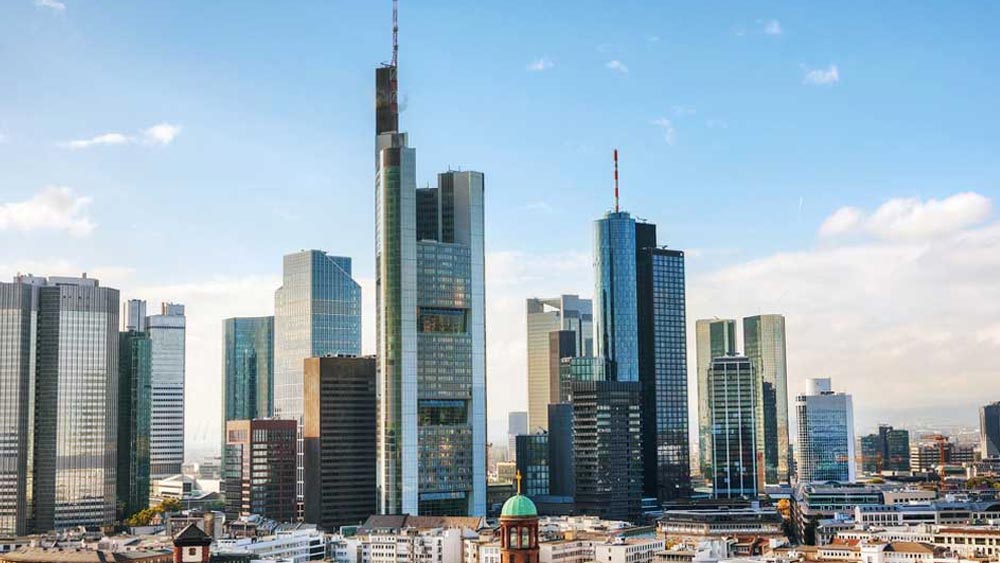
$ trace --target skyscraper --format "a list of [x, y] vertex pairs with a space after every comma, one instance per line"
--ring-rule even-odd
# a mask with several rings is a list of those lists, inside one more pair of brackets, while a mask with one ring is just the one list
[[549, 454], [550, 450], [548, 434], [544, 433], [519, 435], [516, 440], [516, 464], [517, 470], [522, 479], [522, 488], [523, 494], [532, 497], [550, 494], [550, 467]]
[[639, 377], [636, 257], [636, 222], [628, 213], [616, 210], [608, 212], [594, 224], [594, 265], [595, 277], [594, 312], [594, 330], [596, 355], [605, 359], [609, 366], [609, 379], [616, 381], [638, 381]]
[[516, 436], [523, 435], [528, 433], [528, 413], [523, 411], [508, 412], [508, 459], [513, 459], [516, 454]]
[[122, 517], [126, 518], [149, 507], [150, 486], [150, 443], [152, 398], [151, 391], [151, 340], [148, 334], [132, 329], [119, 333], [119, 372], [117, 446], [117, 497]]
[[274, 381], [274, 316], [262, 317], [232, 318], [223, 321], [224, 331], [223, 402], [223, 428], [228, 420], [246, 420], [271, 417], [274, 413], [272, 396]]
[[758, 379], [758, 401], [757, 406], [758, 442], [763, 443], [764, 461], [764, 476], [767, 483], [789, 482], [789, 442], [785, 318], [780, 315], [769, 314], [743, 318], [744, 353], [754, 364], [755, 374]]
[[36, 288], [38, 305], [35, 355], [34, 492], [35, 531], [46, 531], [84, 525], [97, 526], [113, 523], [116, 515], [116, 486], [119, 355], [119, 291], [100, 286], [97, 280], [86, 278], [38, 278], [25, 276], [18, 278], [14, 285], [29, 284]]
[[[348, 257], [333, 256], [319, 250], [309, 250], [285, 255], [283, 259], [283, 284], [275, 291], [273, 359], [274, 372], [273, 415], [279, 419], [296, 420], [301, 427], [303, 408], [303, 372], [305, 359], [329, 355], [361, 355], [361, 287], [352, 277], [352, 260]], [[301, 438], [298, 445], [297, 480], [297, 494], [301, 504], [303, 492], [303, 454]]]
[[852, 398], [849, 394], [833, 392], [830, 378], [807, 379], [806, 393], [795, 398], [798, 426], [798, 438], [796, 462], [799, 482], [818, 481], [852, 481], [856, 480], [855, 441]]
[[484, 515], [486, 510], [486, 434], [485, 401], [484, 176], [481, 172], [449, 171], [438, 175], [437, 188], [416, 189], [415, 150], [407, 145], [407, 135], [398, 129], [396, 46], [392, 61], [376, 69], [376, 306], [379, 402], [378, 461], [379, 512], [386, 513]]
[[184, 405], [186, 320], [184, 306], [178, 304], [162, 303], [161, 314], [147, 317], [145, 326], [151, 341], [151, 392], [152, 400], [150, 442], [150, 466], [151, 480], [180, 473], [184, 458]]
[[879, 473], [883, 471], [910, 471], [910, 447], [909, 432], [901, 429], [894, 429], [891, 425], [879, 425], [878, 433], [861, 437], [862, 453], [862, 470], [868, 473]]
[[711, 463], [713, 450], [710, 401], [711, 391], [708, 378], [713, 358], [736, 355], [736, 324], [734, 319], [700, 319], [696, 321], [696, 357], [698, 405], [699, 466], [702, 477], [708, 479], [712, 477]]
[[296, 514], [296, 499], [295, 482], [298, 421], [291, 420], [259, 419], [255, 420], [233, 420], [226, 423], [227, 442], [224, 452], [224, 480], [226, 503], [226, 513], [231, 519], [253, 514], [283, 522], [294, 521]]
[[757, 441], [756, 420], [758, 394], [756, 388], [757, 381], [752, 362], [744, 356], [725, 356], [712, 359], [708, 377], [713, 449], [712, 462], [713, 495], [717, 498], [754, 498], [761, 489], [761, 448]]
[[532, 432], [547, 429], [547, 405], [559, 402], [557, 388], [553, 388], [551, 365], [551, 333], [555, 331], [566, 331], [566, 338], [559, 341], [573, 348], [575, 356], [593, 356], [593, 312], [591, 300], [580, 298], [576, 295], [563, 295], [556, 298], [531, 298], [526, 300], [529, 420], [528, 427]]
[[980, 450], [982, 458], [995, 458], [1000, 457], [1000, 402], [994, 402], [980, 408]]

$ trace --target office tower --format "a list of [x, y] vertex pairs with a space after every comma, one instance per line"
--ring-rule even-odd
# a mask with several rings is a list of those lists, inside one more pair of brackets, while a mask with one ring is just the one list
[[147, 310], [145, 300], [131, 299], [126, 302], [124, 307], [125, 311], [125, 331], [146, 332], [146, 324]]
[[[558, 359], [571, 356], [593, 356], [593, 312], [591, 299], [580, 299], [577, 295], [563, 295], [555, 298], [531, 298], [526, 300], [529, 410], [529, 427], [533, 432], [546, 429], [547, 419], [547, 405], [559, 402], [557, 398], [558, 389], [553, 388], [551, 359], [554, 353], [559, 354]], [[560, 339], [561, 348], [555, 352], [551, 347], [551, 333], [557, 331], [567, 331]], [[562, 355], [571, 349], [574, 353]]]
[[152, 401], [150, 443], [150, 470], [152, 480], [180, 473], [184, 458], [184, 421], [185, 345], [186, 322], [184, 305], [163, 303], [161, 307], [161, 314], [147, 317], [145, 325], [151, 341], [151, 391]]
[[709, 380], [713, 454], [712, 459], [712, 471], [713, 493], [715, 498], [755, 498], [762, 489], [760, 447], [757, 441], [756, 421], [758, 393], [756, 388], [757, 380], [752, 362], [744, 356], [726, 356], [713, 359], [709, 371]]
[[575, 486], [576, 507], [580, 513], [599, 516], [606, 519], [635, 520], [640, 515], [643, 492], [643, 455], [641, 425], [640, 383], [633, 381], [574, 382], [572, 391]]
[[983, 459], [1000, 457], [1000, 402], [994, 402], [980, 408], [980, 452]]
[[451, 171], [438, 175], [437, 188], [416, 189], [415, 150], [407, 145], [407, 135], [399, 130], [397, 98], [397, 71], [395, 54], [392, 62], [376, 69], [376, 310], [379, 401], [378, 468], [379, 512], [387, 514], [456, 515], [484, 515], [486, 511], [486, 434], [485, 401], [484, 176], [481, 172]]
[[40, 532], [84, 525], [97, 526], [113, 523], [116, 515], [116, 486], [119, 355], [119, 290], [101, 287], [95, 279], [22, 276], [13, 285], [30, 284], [37, 290], [37, 328], [35, 344], [34, 451], [33, 491], [35, 530]]
[[711, 391], [708, 378], [713, 358], [736, 355], [736, 322], [732, 319], [716, 319], [701, 319], [696, 321], [696, 362], [698, 389], [698, 404], [699, 466], [702, 477], [708, 479], [712, 477], [712, 433], [710, 401]]
[[304, 516], [306, 522], [316, 524], [326, 531], [334, 532], [344, 525], [359, 524], [376, 511], [376, 438], [377, 416], [376, 387], [376, 359], [369, 357], [318, 357], [305, 360], [303, 432], [304, 448]]
[[910, 445], [909, 432], [905, 430], [898, 430], [888, 425], [880, 425], [877, 433], [861, 437], [862, 455], [862, 470], [867, 473], [880, 473], [884, 471], [905, 472], [910, 470]]
[[516, 439], [516, 465], [518, 473], [522, 477], [521, 489], [524, 494], [530, 497], [550, 495], [550, 483], [549, 438], [546, 433], [519, 435]]
[[689, 497], [691, 491], [688, 422], [685, 266], [683, 251], [657, 247], [655, 224], [641, 222], [636, 224], [635, 240], [637, 252], [636, 263], [639, 378], [642, 388], [643, 411], [644, 479], [644, 496], [666, 501]]
[[234, 518], [254, 514], [281, 522], [290, 522], [296, 518], [296, 496], [295, 488], [297, 420], [258, 419], [254, 420], [233, 420], [226, 423], [227, 440], [224, 455], [224, 481], [227, 517]]
[[573, 442], [573, 407], [571, 403], [564, 402], [557, 404], [548, 405], [549, 482], [549, 493], [554, 496], [571, 497], [575, 496], [575, 476]]
[[639, 381], [636, 257], [636, 221], [626, 212], [615, 209], [594, 223], [594, 266], [595, 274], [594, 315], [595, 355], [608, 361], [608, 379], [615, 381]]
[[560, 380], [559, 403], [567, 403], [572, 401], [572, 383], [578, 381], [607, 381], [607, 366], [604, 358], [592, 357], [573, 357], [571, 358], [562, 358], [560, 362]]
[[[319, 250], [307, 250], [283, 256], [283, 284], [275, 291], [274, 340], [274, 382], [272, 403], [274, 416], [281, 419], [302, 421], [303, 397], [302, 392], [304, 359], [329, 355], [361, 355], [361, 287], [352, 277], [352, 260], [348, 257], [333, 256]], [[296, 476], [298, 497], [301, 504], [303, 492], [303, 470], [302, 445], [300, 440]]]
[[799, 482], [820, 481], [852, 481], [856, 480], [855, 443], [852, 396], [848, 394], [833, 392], [830, 378], [807, 379], [806, 393], [795, 398], [798, 426], [798, 436], [796, 461]]
[[262, 317], [231, 318], [223, 320], [224, 336], [223, 387], [223, 430], [228, 420], [246, 420], [271, 417], [274, 413], [272, 395], [274, 380], [274, 317]]
[[132, 329], [119, 333], [119, 353], [117, 451], [117, 500], [123, 519], [149, 507], [150, 477], [150, 443], [152, 398], [151, 375], [151, 340], [148, 334]]
[[769, 314], [743, 318], [744, 353], [753, 363], [758, 382], [757, 390], [758, 394], [758, 441], [763, 443], [764, 459], [764, 476], [767, 483], [789, 482], [789, 442], [785, 318], [780, 315]]
[[910, 450], [910, 465], [915, 472], [939, 472], [942, 461], [946, 465], [960, 465], [976, 461], [975, 448], [972, 444], [957, 444], [947, 437], [942, 435], [932, 435], [912, 446]]
[[522, 411], [508, 412], [508, 451], [507, 453], [508, 459], [514, 458], [516, 454], [516, 436], [528, 433], [528, 413]]

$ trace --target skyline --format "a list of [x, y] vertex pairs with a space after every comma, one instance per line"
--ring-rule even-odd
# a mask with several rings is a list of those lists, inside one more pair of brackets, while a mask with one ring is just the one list
[[[899, 97], [902, 106], [933, 108], [913, 124], [877, 102], [856, 106], [883, 81], [855, 57], [859, 47], [824, 36], [822, 63], [787, 70], [784, 59], [820, 17], [778, 13], [715, 26], [724, 60], [739, 60], [739, 46], [759, 57], [760, 72], [782, 79], [763, 90], [752, 81], [738, 109], [722, 109], [718, 96], [694, 94], [717, 84], [690, 66], [650, 52], [695, 48], [664, 32], [573, 51], [562, 36], [531, 46], [538, 54], [528, 56], [526, 45], [446, 88], [435, 58], [465, 69], [480, 68], [463, 63], [490, 50], [477, 44], [469, 53], [444, 50], [462, 24], [443, 31], [433, 18], [444, 2], [412, 7], [404, 2], [401, 15], [403, 119], [421, 153], [419, 186], [447, 167], [445, 152], [486, 175], [488, 367], [490, 440], [503, 443], [507, 410], [526, 410], [524, 299], [571, 293], [592, 298], [591, 224], [612, 205], [611, 148], [622, 148], [622, 209], [659, 224], [662, 240], [688, 254], [688, 325], [710, 316], [738, 318], [758, 313], [781, 313], [788, 319], [789, 401], [803, 391], [806, 377], [831, 377], [854, 398], [859, 416], [901, 398], [879, 392], [887, 379], [922, 406], [966, 407], [971, 425], [984, 398], [1000, 394], [996, 377], [976, 359], [1000, 347], [998, 289], [991, 283], [1000, 267], [1000, 228], [991, 211], [1000, 169], [989, 159], [997, 117], [988, 100], [996, 64], [984, 55], [998, 39], [971, 33], [939, 55], [981, 62], [983, 75], [966, 76], [962, 86], [946, 85], [952, 69], [924, 68], [940, 85]], [[0, 167], [5, 188], [0, 206], [0, 273], [90, 274], [130, 298], [183, 303], [188, 316], [188, 446], [218, 446], [223, 317], [271, 314], [282, 255], [307, 247], [354, 258], [363, 293], [363, 352], [374, 353], [373, 254], [368, 234], [375, 231], [370, 161], [372, 109], [371, 66], [388, 57], [388, 5], [335, 13], [317, 2], [272, 24], [287, 35], [306, 19], [321, 18], [346, 37], [320, 37], [318, 23], [306, 25], [300, 38], [258, 61], [233, 60], [237, 70], [203, 86], [204, 99], [187, 90], [241, 46], [253, 54], [249, 32], [264, 30], [259, 6], [248, 7], [239, 21], [220, 20], [225, 3], [185, 11], [195, 4], [155, 5], [167, 22], [151, 45], [187, 37], [193, 45], [163, 54], [143, 48], [136, 11], [125, 4], [101, 14], [82, 3], [65, 1], [61, 10], [24, 1], [0, 7], [3, 22], [28, 21], [28, 31], [0, 22], [6, 48], [0, 52], [14, 87], [0, 95]], [[237, 83], [276, 77], [301, 78], [306, 92], [274, 82], [277, 105], [255, 90], [221, 110], [223, 94], [243, 93]], [[196, 15], [229, 25], [206, 67], [182, 64], [200, 46], [213, 45], [206, 28], [184, 24]], [[109, 65], [75, 96], [58, 96], [53, 69], [66, 81], [83, 74], [67, 68], [74, 61]], [[679, 91], [654, 104], [647, 92], [656, 69], [679, 73]], [[763, 107], [781, 123], [768, 128], [741, 111], [772, 88], [776, 101]], [[988, 18], [969, 22], [971, 8], [954, 6], [938, 24], [985, 30]], [[145, 60], [166, 73], [143, 85], [120, 76]], [[553, 74], [582, 87], [579, 98], [562, 109]], [[584, 2], [570, 20], [593, 31], [599, 10]], [[474, 22], [501, 16], [489, 6], [459, 14]], [[292, 65], [295, 56], [314, 49], [335, 57]], [[657, 24], [677, 33], [686, 21], [683, 13]], [[939, 105], [950, 87], [965, 95], [956, 106]], [[617, 27], [637, 18], [625, 7], [611, 17]], [[498, 49], [510, 43], [487, 30], [483, 43]], [[119, 81], [135, 95], [104, 98]], [[694, 338], [689, 338], [689, 389], [693, 380]], [[773, 133], [775, 139], [754, 147], [755, 132]], [[748, 216], [756, 218], [759, 232], [739, 228]], [[518, 29], [537, 34], [539, 22], [523, 21]], [[861, 137], [852, 127], [878, 115]], [[97, 36], [115, 22], [129, 31]], [[507, 126], [519, 109], [532, 118]], [[40, 57], [33, 69], [16, 55]], [[342, 91], [328, 88], [336, 78], [349, 84]], [[512, 26], [521, 7], [501, 19]], [[784, 114], [773, 110], [801, 96]], [[891, 126], [901, 146], [889, 148]], [[868, 154], [886, 150], [886, 164]], [[893, 174], [890, 186], [868, 190]], [[353, 54], [336, 50], [355, 41]], [[834, 150], [846, 139], [859, 146]], [[859, 279], [839, 281], [842, 270]], [[853, 115], [842, 128], [833, 121]]]

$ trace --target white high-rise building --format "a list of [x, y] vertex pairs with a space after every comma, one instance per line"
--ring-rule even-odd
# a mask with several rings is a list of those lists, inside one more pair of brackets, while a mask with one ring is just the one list
[[796, 407], [798, 427], [798, 441], [796, 456], [799, 482], [818, 481], [841, 481], [852, 482], [856, 480], [855, 439], [852, 395], [834, 392], [829, 378], [808, 379], [806, 392], [796, 398]]
[[152, 400], [150, 438], [150, 477], [155, 479], [181, 473], [181, 466], [184, 461], [184, 424], [186, 319], [184, 305], [163, 302], [160, 314], [146, 317], [146, 329], [151, 339], [151, 394]]

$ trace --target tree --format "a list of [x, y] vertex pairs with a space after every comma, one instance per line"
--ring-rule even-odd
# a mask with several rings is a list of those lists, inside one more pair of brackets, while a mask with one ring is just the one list
[[182, 504], [180, 500], [175, 498], [165, 498], [158, 506], [144, 509], [130, 516], [125, 522], [128, 526], [134, 527], [143, 526], [148, 526], [157, 516], [167, 512], [174, 512], [182, 510]]

